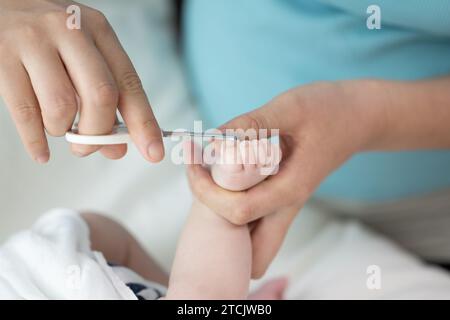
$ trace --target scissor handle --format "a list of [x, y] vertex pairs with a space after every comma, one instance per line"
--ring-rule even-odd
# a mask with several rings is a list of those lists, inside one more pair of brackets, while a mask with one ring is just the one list
[[112, 134], [106, 135], [79, 135], [77, 125], [73, 129], [66, 133], [65, 137], [67, 141], [75, 144], [86, 145], [108, 145], [127, 144], [132, 142], [128, 130], [126, 126], [122, 124], [117, 124], [119, 125], [114, 126]]

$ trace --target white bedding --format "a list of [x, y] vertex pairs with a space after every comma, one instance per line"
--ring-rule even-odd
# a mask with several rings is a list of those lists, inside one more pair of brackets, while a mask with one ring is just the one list
[[[157, 283], [147, 281], [131, 270], [121, 266], [110, 265], [101, 252], [91, 250], [89, 227], [76, 211], [64, 209], [54, 209], [43, 216], [28, 229], [14, 234], [7, 242], [0, 245], [0, 299], [29, 300], [65, 299], [102, 300], [137, 300], [138, 296], [147, 300], [155, 300], [165, 294], [166, 288]], [[138, 288], [129, 284], [141, 284]]]

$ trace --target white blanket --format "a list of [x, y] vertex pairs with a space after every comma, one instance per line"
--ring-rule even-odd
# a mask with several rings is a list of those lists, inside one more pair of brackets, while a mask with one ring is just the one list
[[100, 252], [95, 252], [90, 249], [89, 230], [86, 224], [77, 213], [69, 210], [59, 209], [50, 212], [42, 217], [29, 229], [16, 234], [0, 247], [0, 299], [137, 299], [133, 293], [108, 265]]

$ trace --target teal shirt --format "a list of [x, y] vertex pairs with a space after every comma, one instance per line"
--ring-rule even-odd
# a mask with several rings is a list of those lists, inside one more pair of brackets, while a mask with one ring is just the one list
[[[213, 128], [236, 116], [262, 105], [289, 88], [315, 81], [367, 78], [410, 80], [450, 74], [450, 0], [380, 0], [376, 1], [354, 0], [188, 0], [185, 13], [184, 40], [186, 57], [192, 86], [204, 119]], [[450, 151], [426, 151], [358, 154], [327, 178], [316, 192], [316, 196], [359, 201], [388, 201], [427, 193], [450, 187]], [[378, 30], [369, 30], [366, 25], [366, 8], [375, 2], [380, 8], [382, 29]]]

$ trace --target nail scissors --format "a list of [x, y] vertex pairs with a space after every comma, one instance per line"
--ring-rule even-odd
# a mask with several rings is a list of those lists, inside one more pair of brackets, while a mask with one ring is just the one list
[[[125, 124], [120, 122], [115, 125], [111, 134], [107, 135], [83, 135], [79, 134], [77, 125], [75, 124], [73, 128], [65, 134], [66, 141], [76, 144], [87, 145], [108, 145], [127, 144], [132, 142], [128, 129]], [[174, 130], [176, 131], [161, 130], [161, 135], [163, 138], [180, 137], [196, 137], [208, 140], [214, 139], [223, 140], [237, 141], [238, 137], [234, 135], [204, 132], [199, 132], [184, 130]]]

